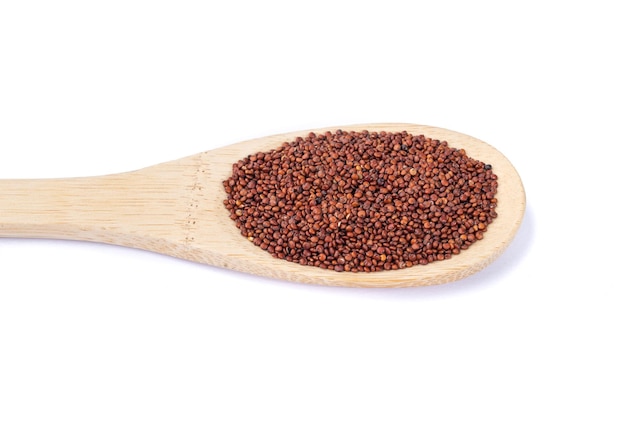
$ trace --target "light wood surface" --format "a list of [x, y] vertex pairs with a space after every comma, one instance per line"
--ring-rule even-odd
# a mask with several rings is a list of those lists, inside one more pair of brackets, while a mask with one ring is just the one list
[[[358, 287], [402, 287], [440, 284], [455, 281], [481, 270], [501, 254], [513, 239], [521, 223], [525, 209], [525, 194], [520, 177], [507, 158], [491, 146], [475, 138], [442, 128], [410, 124], [388, 123], [384, 124], [362, 124], [301, 131], [250, 140], [135, 171], [103, 176], [64, 179], [0, 180], [0, 237], [45, 238], [93, 241], [143, 249], [215, 266], [295, 282]], [[223, 204], [226, 195], [221, 182], [231, 175], [232, 164], [250, 154], [275, 148], [299, 135], [336, 129], [397, 132], [405, 130], [410, 133], [448, 141], [450, 146], [465, 149], [468, 155], [491, 165], [498, 176], [498, 216], [489, 227], [484, 238], [451, 259], [399, 270], [370, 273], [336, 272], [279, 260], [254, 245], [241, 235]]]

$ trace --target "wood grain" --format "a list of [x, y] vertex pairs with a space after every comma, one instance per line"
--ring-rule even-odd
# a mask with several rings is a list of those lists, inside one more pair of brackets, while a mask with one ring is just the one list
[[[295, 132], [250, 140], [135, 171], [103, 176], [60, 179], [0, 180], [0, 237], [45, 238], [91, 241], [138, 248], [215, 266], [288, 281], [354, 287], [402, 287], [441, 284], [461, 279], [482, 269], [499, 256], [511, 242], [521, 223], [525, 209], [525, 193], [520, 177], [507, 158], [491, 146], [473, 137], [441, 128], [411, 124], [385, 123], [341, 126]], [[448, 141], [450, 146], [465, 149], [468, 155], [492, 165], [499, 181], [497, 217], [490, 226], [484, 238], [451, 259], [399, 270], [370, 273], [336, 272], [279, 260], [252, 244], [240, 234], [223, 203], [226, 195], [221, 182], [230, 176], [232, 164], [250, 154], [275, 148], [298, 135], [337, 130], [402, 131]]]

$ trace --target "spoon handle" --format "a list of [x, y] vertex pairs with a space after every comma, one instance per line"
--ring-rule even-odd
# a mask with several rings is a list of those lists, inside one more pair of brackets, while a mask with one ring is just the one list
[[155, 241], [168, 240], [168, 234], [180, 237], [180, 233], [173, 233], [176, 223], [184, 229], [184, 200], [187, 196], [180, 175], [175, 174], [176, 164], [166, 168], [152, 167], [132, 172], [102, 176], [58, 179], [34, 179], [0, 180], [0, 237], [69, 239], [108, 243], [154, 250]]

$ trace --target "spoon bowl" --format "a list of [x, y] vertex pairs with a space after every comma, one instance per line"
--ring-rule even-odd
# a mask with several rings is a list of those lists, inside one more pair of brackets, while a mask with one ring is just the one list
[[[287, 281], [351, 287], [403, 287], [442, 284], [461, 279], [481, 270], [499, 256], [513, 239], [521, 223], [525, 209], [525, 193], [520, 177], [508, 159], [493, 147], [473, 137], [441, 128], [413, 124], [379, 123], [323, 128], [270, 136], [242, 142], [134, 171], [94, 177], [39, 179], [0, 180], [0, 237], [69, 239], [105, 243], [142, 249], [219, 267]], [[233, 164], [251, 154], [278, 148], [283, 143], [312, 132], [321, 133], [338, 129], [346, 131], [397, 132], [403, 131], [448, 142], [451, 147], [465, 150], [468, 156], [490, 164], [498, 178], [498, 216], [490, 225], [483, 238], [449, 259], [402, 269], [377, 272], [337, 272], [278, 259], [247, 240], [236, 226], [223, 202], [227, 196], [222, 183], [230, 176]]]

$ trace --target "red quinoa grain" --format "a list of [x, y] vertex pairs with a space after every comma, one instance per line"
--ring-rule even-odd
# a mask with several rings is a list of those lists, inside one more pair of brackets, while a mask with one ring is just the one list
[[491, 165], [468, 157], [464, 150], [452, 148], [446, 142], [402, 132], [337, 132], [313, 133], [285, 143], [278, 149], [251, 155], [233, 165], [231, 177], [223, 182], [227, 197], [224, 203], [237, 227], [248, 240], [279, 259], [336, 271], [367, 272], [404, 268], [448, 259], [484, 237], [489, 225], [497, 215], [497, 178]]

